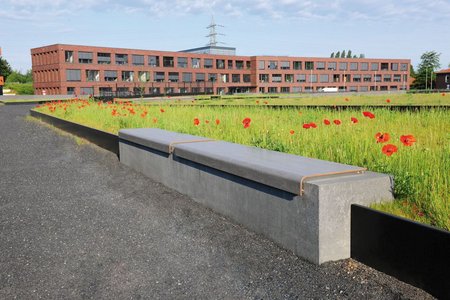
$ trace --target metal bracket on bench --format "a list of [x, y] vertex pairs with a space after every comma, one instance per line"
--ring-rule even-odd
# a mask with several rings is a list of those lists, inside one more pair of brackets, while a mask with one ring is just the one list
[[217, 140], [209, 139], [204, 139], [200, 140], [195, 140], [179, 141], [171, 142], [169, 145], [169, 154], [171, 154], [173, 153], [175, 149], [175, 145], [180, 144], [192, 143], [209, 142], [215, 141]]
[[300, 186], [299, 195], [302, 196], [304, 191], [304, 181], [307, 179], [321, 177], [336, 175], [346, 174], [350, 174], [354, 173], [356, 174], [360, 174], [367, 170], [367, 168], [360, 168], [362, 169], [353, 170], [339, 171], [335, 172], [321, 173], [317, 174], [309, 175], [302, 177], [301, 181], [300, 182]]

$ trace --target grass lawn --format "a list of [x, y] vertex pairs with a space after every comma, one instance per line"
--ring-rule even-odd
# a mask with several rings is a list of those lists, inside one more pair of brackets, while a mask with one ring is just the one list
[[[396, 202], [373, 205], [378, 209], [450, 230], [450, 198], [449, 194], [450, 168], [450, 111], [445, 108], [400, 111], [381, 107], [368, 110], [363, 108], [341, 110], [318, 107], [314, 108], [290, 107], [275, 109], [259, 104], [252, 98], [253, 106], [233, 106], [196, 105], [197, 101], [188, 106], [174, 106], [170, 103], [155, 105], [142, 105], [121, 102], [111, 103], [98, 103], [91, 101], [79, 101], [50, 103], [40, 106], [37, 110], [55, 116], [114, 133], [123, 128], [156, 127], [177, 132], [186, 133], [289, 153], [364, 167], [372, 171], [393, 174], [395, 178], [395, 192]], [[450, 95], [421, 95], [430, 99], [448, 101]], [[387, 105], [386, 96], [377, 96], [377, 99]], [[243, 121], [246, 117], [250, 119], [249, 127], [245, 128]], [[400, 99], [390, 96], [391, 103]], [[360, 102], [367, 101], [361, 95]], [[320, 102], [326, 99], [315, 99]], [[350, 98], [348, 102], [357, 100]]]

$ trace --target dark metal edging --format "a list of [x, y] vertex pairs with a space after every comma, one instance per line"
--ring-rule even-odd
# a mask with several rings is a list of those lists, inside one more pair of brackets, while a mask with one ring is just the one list
[[395, 277], [400, 280], [422, 289], [440, 299], [450, 299], [450, 232], [382, 212], [358, 205], [351, 205], [351, 257], [373, 268]]
[[50, 115], [44, 114], [30, 109], [30, 115], [54, 126], [77, 136], [85, 139], [93, 143], [102, 148], [114, 153], [119, 157], [119, 136], [103, 131], [96, 129], [91, 128], [80, 124], [68, 121]]

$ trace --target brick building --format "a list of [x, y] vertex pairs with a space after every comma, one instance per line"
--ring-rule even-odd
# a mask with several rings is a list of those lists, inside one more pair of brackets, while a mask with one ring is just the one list
[[371, 91], [393, 91], [409, 89], [409, 78], [410, 60], [406, 59], [327, 58], [275, 56], [242, 56], [226, 54], [229, 48], [216, 54], [193, 51], [176, 52], [83, 46], [75, 45], [57, 44], [31, 49], [33, 75], [35, 94], [64, 94], [126, 95], [188, 93], [242, 93], [246, 92], [267, 93], [285, 93], [316, 92], [328, 87], [336, 88], [340, 91], [360, 92]]
[[436, 84], [435, 88], [438, 89], [445, 89], [450, 90], [450, 69], [445, 69], [436, 72]]

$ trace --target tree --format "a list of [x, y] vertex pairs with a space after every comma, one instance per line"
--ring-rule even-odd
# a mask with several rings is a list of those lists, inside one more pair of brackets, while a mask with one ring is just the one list
[[3, 76], [5, 80], [6, 80], [9, 75], [11, 74], [12, 70], [9, 64], [6, 59], [3, 59], [0, 55], [0, 76]]
[[335, 54], [335, 58], [340, 58], [340, 51], [339, 51]]
[[346, 53], [344, 49], [341, 53], [341, 56], [339, 57], [344, 58], [346, 57]]
[[350, 50], [348, 50], [347, 54], [347, 58], [352, 58], [352, 51]]
[[417, 77], [415, 76], [417, 76], [413, 66], [414, 65], [410, 65], [410, 77], [415, 78]]
[[335, 53], [333, 51], [330, 56], [330, 58], [334, 58], [335, 57]]
[[423, 53], [421, 57], [421, 62], [419, 63], [415, 79], [413, 86], [416, 89], [425, 89], [432, 88], [434, 85], [433, 81], [435, 81], [436, 75], [434, 71], [440, 68], [440, 64], [439, 60], [441, 55], [435, 51], [428, 51]]
[[359, 58], [365, 58], [365, 54], [361, 54], [360, 53]]

